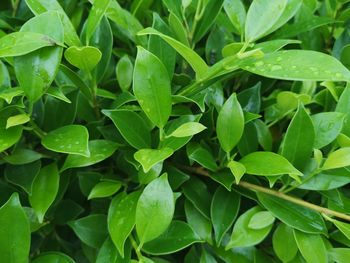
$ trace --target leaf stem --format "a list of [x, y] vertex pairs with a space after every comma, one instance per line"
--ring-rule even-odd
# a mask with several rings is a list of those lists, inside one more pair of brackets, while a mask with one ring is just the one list
[[143, 255], [141, 253], [140, 248], [135, 240], [131, 234], [129, 237], [131, 244], [134, 249], [136, 254], [139, 261], [142, 261], [143, 257]]

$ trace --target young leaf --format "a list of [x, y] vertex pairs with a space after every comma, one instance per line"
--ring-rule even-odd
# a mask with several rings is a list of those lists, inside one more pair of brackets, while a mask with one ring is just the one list
[[236, 94], [232, 94], [225, 103], [222, 107], [219, 113], [217, 121], [216, 130], [219, 142], [222, 148], [225, 152], [229, 153], [239, 141], [243, 133], [244, 127], [244, 117], [242, 109], [237, 99]]
[[307, 234], [297, 230], [294, 230], [294, 236], [299, 250], [304, 258], [307, 262], [313, 262], [326, 263], [328, 262], [327, 255], [327, 250], [323, 241], [321, 235], [311, 234]]
[[68, 125], [57, 129], [50, 132], [42, 138], [42, 145], [46, 148], [53, 151], [63, 153], [74, 154], [83, 156], [88, 157], [90, 156], [90, 152], [88, 146], [88, 141], [89, 137], [88, 130], [84, 126], [80, 125]]
[[13, 193], [9, 199], [0, 209], [0, 246], [1, 260], [8, 263], [27, 263], [29, 255], [30, 249], [30, 227], [28, 219], [20, 203], [18, 193]]
[[89, 13], [86, 26], [86, 41], [88, 44], [90, 39], [94, 33], [107, 9], [110, 2], [110, 0], [97, 0], [95, 1], [94, 1], [93, 5]]
[[227, 166], [230, 170], [232, 174], [233, 174], [235, 178], [236, 184], [238, 184], [243, 175], [246, 173], [246, 169], [244, 165], [241, 163], [232, 160], [228, 162]]
[[149, 119], [159, 128], [163, 128], [167, 121], [171, 113], [171, 91], [169, 75], [166, 69], [160, 60], [153, 54], [141, 47], [138, 47], [137, 57], [136, 57], [134, 73], [133, 86], [134, 94], [143, 110]]
[[288, 262], [292, 260], [296, 255], [298, 251], [298, 249], [294, 236], [293, 229], [285, 224], [281, 223], [282, 224], [279, 224], [274, 233], [272, 238], [272, 242], [274, 251], [279, 259], [284, 262]]
[[22, 127], [20, 126], [17, 126], [6, 129], [4, 128], [0, 128], [0, 152], [2, 152], [7, 149], [11, 147], [13, 145], [21, 138], [22, 132]]
[[37, 216], [40, 223], [42, 223], [46, 212], [54, 201], [58, 192], [59, 184], [59, 175], [56, 163], [51, 164], [46, 166], [42, 168], [39, 173], [35, 178], [33, 182], [31, 195], [29, 197], [29, 201]]
[[64, 55], [67, 61], [74, 66], [86, 72], [89, 72], [96, 67], [96, 66], [99, 62], [102, 56], [102, 55], [101, 51], [97, 48], [90, 46], [76, 47], [78, 46], [71, 46], [65, 51]]
[[118, 62], [116, 68], [116, 74], [118, 83], [122, 91], [126, 92], [127, 91], [128, 91], [132, 83], [133, 75], [133, 70], [134, 70], [132, 62], [131, 62], [129, 57], [126, 55], [124, 55]]
[[266, 227], [269, 226], [274, 223], [275, 219], [275, 217], [268, 211], [261, 211], [253, 215], [249, 222], [248, 227], [252, 229], [261, 229]]
[[322, 167], [322, 170], [326, 170], [339, 168], [349, 166], [350, 164], [350, 147], [344, 147], [346, 148], [341, 148], [329, 154], [328, 158], [327, 158]]
[[170, 148], [163, 148], [161, 149], [142, 149], [138, 151], [134, 154], [134, 158], [141, 164], [145, 173], [147, 173], [152, 167], [158, 163], [163, 161], [169, 157], [173, 154], [173, 150]]
[[88, 197], [88, 200], [95, 198], [102, 198], [110, 196], [114, 194], [121, 188], [121, 184], [120, 182], [112, 181], [103, 181], [94, 186], [94, 187], [91, 191]]
[[165, 174], [160, 177], [154, 180], [149, 184], [145, 188], [140, 197], [137, 204], [136, 213], [136, 229], [138, 236], [140, 240], [140, 246], [160, 236], [167, 229], [170, 224], [173, 217], [175, 206], [174, 196], [167, 179], [167, 174]]
[[178, 127], [178, 128], [169, 135], [167, 136], [170, 137], [185, 137], [192, 136], [206, 129], [206, 127], [200, 123], [196, 122], [187, 122]]
[[19, 115], [12, 116], [7, 119], [6, 125], [6, 129], [23, 124], [28, 123], [26, 122], [30, 121], [30, 117], [26, 114], [17, 114]]

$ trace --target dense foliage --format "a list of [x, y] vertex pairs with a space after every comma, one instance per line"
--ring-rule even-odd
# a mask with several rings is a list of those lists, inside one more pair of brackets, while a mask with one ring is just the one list
[[343, 263], [350, 262], [350, 173], [350, 76], [350, 4], [348, 0], [129, 0], [1, 0], [0, 9], [0, 261], [6, 263], [78, 263], [165, 262], [210, 263], [216, 262], [259, 263], [272, 262]]

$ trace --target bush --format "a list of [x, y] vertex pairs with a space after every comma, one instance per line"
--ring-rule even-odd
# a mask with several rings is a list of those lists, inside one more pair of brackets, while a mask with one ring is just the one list
[[304, 262], [313, 263], [350, 261], [349, 189], [346, 185], [350, 182], [350, 87], [345, 84], [350, 81], [349, 0], [253, 0], [122, 1], [108, 0], [83, 1], [55, 0], [5, 0], [0, 2], [0, 248], [1, 262], [10, 263], [92, 262], [103, 263], [142, 262], [240, 262]]

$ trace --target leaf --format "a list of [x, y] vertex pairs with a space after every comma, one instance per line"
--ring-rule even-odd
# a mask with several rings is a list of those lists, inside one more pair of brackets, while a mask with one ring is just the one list
[[0, 152], [2, 152], [7, 149], [14, 145], [21, 137], [22, 133], [22, 127], [20, 126], [14, 126], [16, 127], [7, 128], [9, 129], [0, 128]]
[[134, 94], [141, 107], [149, 119], [159, 128], [163, 128], [167, 121], [171, 113], [171, 92], [170, 81], [168, 73], [162, 62], [153, 54], [141, 47], [138, 47], [137, 57], [136, 57], [134, 73], [133, 86]]
[[246, 11], [244, 5], [241, 0], [225, 0], [223, 6], [226, 13], [228, 17], [231, 22], [241, 35], [243, 34], [246, 17]]
[[320, 235], [312, 234], [307, 234], [297, 230], [294, 230], [294, 236], [299, 250], [307, 262], [312, 262], [327, 263], [328, 261], [326, 248], [321, 236]]
[[29, 255], [30, 249], [30, 226], [26, 215], [20, 203], [18, 193], [13, 193], [9, 199], [0, 209], [0, 246], [1, 260], [7, 263], [27, 263]]
[[345, 223], [340, 221], [338, 221], [334, 219], [331, 220], [336, 227], [349, 239], [350, 239], [350, 224]]
[[243, 157], [239, 162], [244, 165], [246, 169], [246, 173], [255, 175], [266, 176], [275, 176], [285, 174], [293, 174], [301, 176], [303, 174], [299, 171], [282, 156], [272, 152], [253, 152]]
[[53, 46], [57, 45], [56, 41], [48, 36], [39, 33], [29, 32], [15, 32], [0, 38], [0, 58], [5, 57], [10, 57], [21, 56], [29, 53], [44, 47]]
[[78, 46], [71, 46], [65, 51], [64, 55], [67, 61], [74, 66], [85, 71], [85, 72], [89, 72], [94, 69], [99, 62], [102, 56], [102, 55], [101, 51], [97, 48], [90, 46], [76, 47]]
[[287, 129], [283, 142], [281, 146], [281, 155], [283, 156], [292, 164], [299, 170], [303, 170], [310, 159], [313, 151], [315, 136], [314, 126], [310, 117], [303, 106], [300, 102], [298, 109], [295, 114]]
[[118, 62], [116, 68], [116, 74], [118, 83], [122, 91], [125, 92], [129, 89], [132, 83], [133, 75], [133, 70], [134, 70], [132, 62], [131, 62], [129, 57], [126, 55], [124, 55]]
[[[53, 47], [46, 47], [16, 58], [14, 60], [14, 65], [16, 76], [20, 85], [26, 96], [31, 102], [37, 101], [51, 85], [57, 73], [62, 57], [63, 48], [59, 46], [55, 46]], [[59, 14], [55, 11], [49, 11], [35, 17], [26, 22], [21, 28], [21, 32], [33, 32], [43, 34], [61, 43], [64, 41], [64, 29]]]
[[26, 114], [17, 114], [19, 115], [12, 116], [7, 119], [6, 125], [6, 129], [23, 124], [28, 123], [26, 122], [30, 121], [30, 117]]
[[101, 214], [91, 214], [87, 216], [74, 221], [69, 222], [68, 224], [79, 238], [82, 242], [91, 247], [96, 248], [100, 248], [107, 236], [106, 216]]
[[346, 148], [341, 148], [329, 154], [328, 157], [324, 163], [322, 167], [322, 170], [326, 170], [338, 168], [345, 167], [350, 165], [350, 147], [344, 147]]
[[89, 142], [88, 147], [90, 151], [90, 157], [86, 157], [75, 155], [69, 155], [66, 159], [62, 168], [61, 167], [61, 171], [63, 171], [70, 168], [81, 167], [89, 166], [102, 161], [109, 157], [115, 152], [119, 145], [115, 143], [107, 140], [93, 140]]
[[55, 163], [53, 163], [44, 167], [43, 167], [35, 178], [33, 182], [31, 195], [29, 195], [29, 201], [32, 208], [34, 209], [40, 223], [42, 223], [46, 212], [54, 201], [58, 192], [59, 186], [59, 180], [60, 182], [57, 166]]
[[143, 118], [139, 117], [141, 116], [135, 112], [128, 110], [121, 109], [119, 110], [104, 110], [101, 112], [111, 119], [125, 140], [132, 146], [137, 149], [148, 148], [151, 146], [151, 131], [149, 127], [145, 122]]
[[261, 207], [255, 206], [244, 213], [238, 218], [233, 228], [232, 234], [229, 242], [226, 246], [226, 250], [236, 247], [243, 247], [252, 246], [258, 244], [264, 240], [269, 233], [272, 228], [272, 224], [266, 227], [261, 229], [252, 229], [248, 226], [251, 219], [255, 214], [261, 211]]
[[249, 222], [248, 227], [252, 229], [260, 229], [264, 228], [273, 224], [275, 220], [275, 217], [268, 211], [261, 211], [253, 215]]
[[99, 250], [95, 263], [115, 262], [117, 262], [117, 258], [119, 257], [117, 249], [113, 243], [110, 237], [107, 237], [107, 238]]
[[323, 112], [311, 116], [315, 130], [315, 140], [314, 147], [319, 149], [327, 145], [333, 141], [337, 138], [342, 129], [345, 116], [344, 114], [335, 112]]
[[196, 122], [187, 122], [178, 127], [178, 128], [169, 135], [167, 136], [170, 137], [186, 137], [195, 135], [206, 129], [206, 127], [200, 123]]
[[138, 201], [136, 211], [136, 229], [140, 242], [141, 248], [143, 244], [152, 240], [160, 236], [167, 229], [171, 222], [174, 214], [175, 203], [172, 190], [168, 182], [167, 175], [168, 174], [164, 174], [147, 185], [141, 195]]
[[173, 154], [173, 150], [170, 148], [164, 148], [160, 149], [142, 149], [136, 152], [134, 155], [135, 160], [139, 162], [142, 166], [145, 173], [147, 173], [152, 167], [158, 163], [163, 161], [169, 157]]
[[218, 167], [212, 154], [212, 153], [200, 145], [200, 144], [193, 143], [191, 144], [187, 144], [187, 154], [189, 159], [198, 163], [202, 166], [210, 170], [211, 171], [215, 171], [219, 168]]
[[262, 37], [276, 24], [283, 13], [288, 1], [286, 0], [254, 0], [248, 9], [245, 26], [245, 38], [246, 42], [252, 42]]
[[267, 194], [261, 193], [257, 193], [258, 198], [262, 205], [267, 209], [277, 218], [287, 225], [294, 228], [306, 233], [315, 234], [327, 234], [327, 229], [324, 222], [322, 217], [319, 213], [307, 208], [276, 197], [271, 196]]
[[348, 85], [347, 85], [344, 90], [340, 97], [335, 110], [337, 112], [343, 113], [346, 115], [344, 121], [342, 131], [345, 135], [350, 136], [350, 92], [350, 86]]
[[227, 166], [230, 170], [233, 175], [234, 175], [236, 184], [238, 184], [243, 175], [246, 173], [246, 169], [244, 165], [238, 162], [232, 160], [228, 162]]
[[337, 263], [342, 263], [347, 262], [350, 256], [350, 249], [348, 248], [332, 248], [328, 250], [328, 254], [331, 259]]
[[163, 255], [177, 252], [195, 243], [202, 242], [189, 225], [184, 222], [180, 221], [174, 220], [167, 229], [164, 233], [157, 238], [151, 241], [144, 245], [143, 250], [148, 253], [154, 255]]
[[137, 35], [156, 35], [160, 37], [175, 49], [191, 66], [196, 73], [196, 78], [197, 80], [201, 79], [206, 75], [208, 70], [208, 66], [202, 58], [195, 52], [191, 49], [180, 42], [168, 36], [163, 34], [156, 30], [152, 28], [147, 28], [137, 33], [139, 34]]
[[220, 245], [225, 234], [229, 230], [236, 218], [238, 214], [240, 206], [240, 195], [233, 191], [230, 192], [226, 189], [222, 187], [218, 187], [215, 193], [211, 202], [210, 214], [212, 222], [214, 228], [215, 240], [218, 246]]
[[80, 46], [81, 44], [80, 40], [69, 18], [59, 3], [55, 0], [25, 0], [25, 1], [27, 5], [30, 9], [36, 16], [47, 11], [56, 11], [60, 14], [62, 21], [64, 29], [64, 38], [66, 43], [70, 46]]
[[333, 57], [319, 52], [307, 50], [288, 50], [286, 51], [278, 51], [273, 53], [267, 54], [262, 59], [251, 59], [241, 63], [240, 67], [248, 71], [265, 77], [288, 80], [295, 80], [302, 81], [306, 80], [325, 81], [350, 81], [350, 72], [337, 60]]
[[32, 261], [32, 263], [75, 263], [75, 261], [73, 259], [66, 255], [62, 253], [58, 252], [45, 252], [41, 254]]
[[279, 224], [274, 233], [272, 239], [273, 249], [275, 253], [280, 260], [284, 262], [288, 262], [292, 260], [296, 255], [298, 251], [298, 249], [294, 236], [293, 229], [287, 225], [282, 223], [280, 224]]
[[108, 197], [116, 193], [121, 187], [121, 183], [116, 181], [103, 181], [94, 186], [94, 187], [91, 191], [88, 197], [88, 200], [95, 198], [101, 198]]
[[239, 141], [243, 133], [244, 127], [244, 117], [242, 109], [238, 101], [235, 93], [230, 96], [222, 107], [220, 111], [217, 119], [216, 130], [219, 142], [223, 150], [228, 153], [232, 150]]
[[108, 230], [112, 240], [121, 255], [124, 256], [124, 246], [127, 239], [131, 232], [134, 227], [136, 219], [136, 210], [137, 202], [140, 196], [141, 192], [137, 191], [129, 194], [128, 195], [120, 194], [113, 199], [110, 205], [108, 212]]
[[64, 126], [50, 132], [44, 136], [41, 142], [44, 147], [52, 151], [63, 153], [80, 155], [85, 157], [89, 157], [90, 153], [88, 145], [89, 134], [87, 129], [81, 125], [67, 125], [69, 126]]
[[96, 0], [98, 1], [94, 1], [93, 5], [89, 13], [89, 14], [86, 25], [86, 42], [89, 43], [90, 38], [91, 38], [99, 24], [107, 9], [109, 5], [110, 1], [111, 0]]

